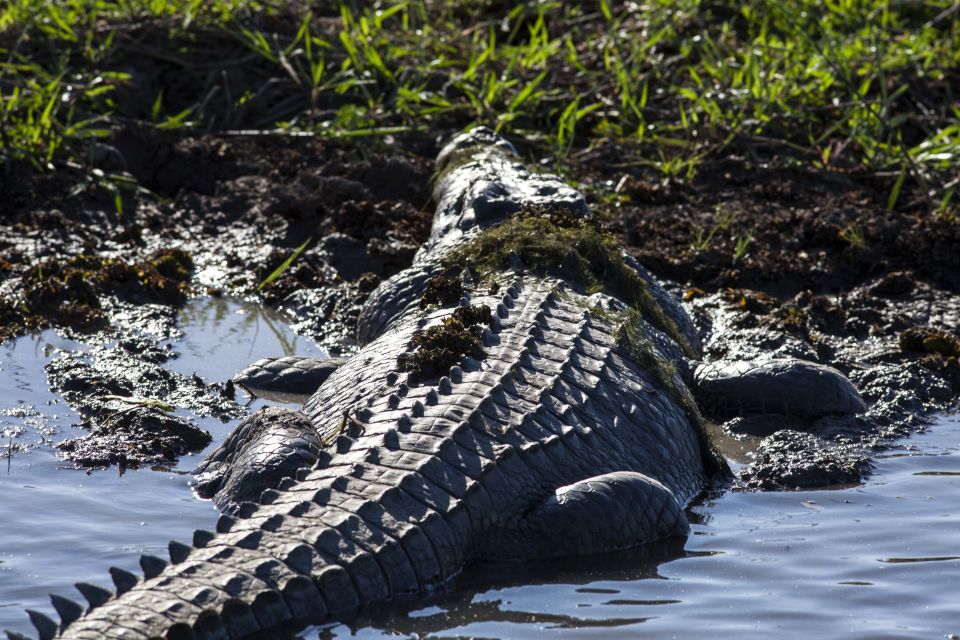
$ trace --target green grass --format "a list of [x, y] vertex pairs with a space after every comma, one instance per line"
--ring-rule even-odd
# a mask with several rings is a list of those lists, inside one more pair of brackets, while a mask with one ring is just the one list
[[294, 2], [240, 0], [7, 0], [0, 9], [0, 162], [27, 165], [40, 172], [72, 165], [115, 192], [132, 188], [123, 172], [95, 174], [98, 154], [118, 129], [133, 124], [195, 132], [277, 129], [329, 137], [379, 137], [411, 131], [452, 130], [478, 123], [527, 138], [559, 168], [570, 154], [588, 154], [611, 142], [623, 145], [618, 166], [651, 166], [670, 179], [690, 180], [705, 160], [726, 156], [807, 168], [864, 172], [886, 181], [890, 208], [923, 202], [932, 211], [949, 208], [960, 162], [960, 13], [952, 0], [905, 3], [886, 0], [744, 1], [655, 0], [647, 3], [539, 1], [508, 8], [490, 1], [386, 0], [373, 9], [365, 2]]

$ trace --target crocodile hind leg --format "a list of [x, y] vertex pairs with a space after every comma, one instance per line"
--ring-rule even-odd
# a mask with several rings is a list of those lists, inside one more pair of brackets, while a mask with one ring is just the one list
[[829, 416], [848, 416], [864, 412], [866, 405], [852, 382], [838, 370], [817, 363], [796, 359], [781, 359], [760, 362], [752, 361], [719, 361], [696, 365], [692, 372], [692, 389], [702, 412], [712, 418], [722, 420], [743, 417], [737, 431], [756, 435], [767, 435], [781, 428], [807, 429], [819, 419]]
[[658, 481], [637, 472], [615, 472], [589, 478], [557, 489], [555, 493], [536, 506], [517, 524], [491, 537], [486, 559], [497, 560], [507, 559], [522, 560], [601, 553], [625, 549], [668, 538], [685, 536], [689, 530], [688, 521], [673, 493]]
[[280, 358], [265, 358], [255, 362], [233, 377], [233, 382], [255, 396], [269, 398], [286, 399], [295, 397], [302, 401], [307, 396], [312, 395], [329, 376], [346, 361], [342, 358], [325, 358], [294, 356], [287, 356]]

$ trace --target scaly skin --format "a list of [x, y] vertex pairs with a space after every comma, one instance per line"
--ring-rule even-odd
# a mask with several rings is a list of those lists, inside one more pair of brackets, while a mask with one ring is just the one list
[[535, 555], [523, 551], [528, 546], [559, 548], [571, 531], [541, 526], [526, 515], [564, 486], [607, 473], [633, 471], [662, 482], [663, 489], [640, 493], [619, 524], [610, 515], [601, 523], [615, 534], [629, 528], [634, 535], [612, 541], [608, 548], [623, 547], [685, 531], [679, 508], [700, 490], [703, 474], [696, 435], [682, 409], [616, 345], [613, 325], [585, 313], [576, 295], [567, 300], [550, 293], [554, 283], [527, 282], [519, 290], [497, 332], [491, 333], [483, 366], [465, 364], [458, 379], [406, 388], [391, 369], [417, 325], [416, 321], [370, 345], [333, 375], [306, 407], [315, 424], [337, 424], [344, 409], [359, 405], [364, 431], [356, 439], [341, 434], [325, 464], [283, 490], [267, 493], [260, 505], [247, 504], [240, 519], [222, 521], [219, 534], [183, 559], [68, 626], [64, 638], [122, 637], [122, 630], [137, 631], [128, 637], [163, 635], [170, 629], [226, 626], [242, 635], [288, 620], [320, 620], [348, 612], [357, 605], [421, 594], [447, 581], [470, 560]]
[[[409, 350], [412, 337], [450, 315], [451, 308], [421, 311], [416, 303], [426, 279], [447, 250], [527, 204], [548, 201], [586, 215], [582, 197], [555, 178], [534, 175], [510, 158], [507, 145], [485, 130], [456, 139], [441, 155], [441, 164], [457, 149], [477, 147], [472, 162], [448, 168], [438, 184], [434, 232], [410, 270], [385, 283], [371, 297], [360, 331], [371, 342], [330, 376], [303, 408], [324, 448], [313, 466], [265, 491], [258, 501], [236, 505], [237, 517], [222, 516], [215, 533], [198, 531], [191, 546], [171, 543], [171, 564], [145, 557], [145, 579], [114, 571], [119, 595], [82, 587], [94, 607], [82, 614], [66, 600], [54, 601], [65, 621], [62, 627], [35, 613], [31, 616], [45, 638], [237, 638], [280, 627], [336, 619], [387, 600], [420, 596], [448, 582], [469, 562], [485, 559], [527, 558], [613, 550], [687, 532], [682, 507], [701, 490], [705, 474], [696, 427], [675, 398], [686, 393], [678, 375], [672, 393], [664, 390], [662, 372], [646, 370], [617, 339], [617, 314], [591, 312], [599, 301], [558, 280], [507, 272], [501, 294], [471, 291], [463, 303], [489, 306], [495, 316], [483, 335], [484, 358], [467, 357], [442, 378], [418, 382], [397, 370], [398, 356]], [[688, 317], [651, 279], [651, 288], [690, 345], [698, 344]], [[665, 335], [644, 322], [641, 327], [660, 359], [675, 355], [680, 349]]]

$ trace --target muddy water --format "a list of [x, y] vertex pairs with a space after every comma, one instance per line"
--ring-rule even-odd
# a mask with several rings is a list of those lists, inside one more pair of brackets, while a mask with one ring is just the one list
[[[398, 613], [353, 630], [342, 624], [306, 631], [302, 637], [582, 637], [768, 638], [771, 634], [791, 638], [931, 638], [960, 633], [960, 417], [940, 417], [930, 429], [876, 458], [876, 472], [866, 485], [841, 490], [786, 493], [729, 493], [691, 508], [692, 532], [684, 547], [532, 567], [483, 567], [469, 572], [452, 593], [406, 613]], [[185, 476], [201, 456], [184, 457], [174, 469], [92, 473], [70, 469], [56, 458], [47, 443], [77, 434], [73, 412], [47, 389], [42, 367], [58, 349], [81, 350], [85, 346], [49, 332], [0, 345], [0, 429], [3, 448], [29, 443], [37, 445], [0, 462], [0, 628], [28, 631], [24, 607], [51, 612], [47, 592], [71, 593], [75, 580], [108, 583], [105, 569], [111, 565], [135, 570], [140, 552], [164, 556], [169, 538], [187, 539], [195, 528], [210, 528], [216, 516], [210, 504], [193, 498]], [[220, 381], [252, 360], [268, 355], [321, 352], [293, 334], [281, 321], [244, 302], [208, 299], [192, 301], [181, 319], [182, 336], [169, 342], [180, 355], [166, 366]], [[214, 447], [233, 427], [211, 418], [197, 421], [214, 435]]]

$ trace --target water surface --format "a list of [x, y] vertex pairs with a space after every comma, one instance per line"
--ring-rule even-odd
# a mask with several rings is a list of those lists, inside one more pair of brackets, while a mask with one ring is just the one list
[[[960, 580], [960, 419], [942, 416], [927, 430], [877, 458], [875, 475], [863, 486], [843, 490], [778, 493], [729, 493], [690, 508], [692, 532], [684, 547], [541, 565], [482, 567], [467, 573], [454, 591], [405, 613], [395, 613], [354, 629], [342, 624], [306, 631], [302, 637], [412, 638], [416, 637], [555, 638], [565, 637], [750, 638], [937, 638], [960, 633], [956, 586]], [[195, 528], [212, 528], [217, 515], [210, 503], [197, 500], [188, 487], [186, 474], [202, 456], [186, 456], [174, 470], [79, 471], [57, 459], [47, 444], [0, 461], [0, 629], [30, 630], [24, 607], [50, 612], [48, 592], [76, 595], [71, 586], [77, 580], [109, 585], [106, 570], [111, 564], [135, 571], [141, 552], [164, 556], [170, 538], [188, 539]], [[267, 355], [323, 353], [314, 345], [296, 336], [277, 318], [238, 300], [193, 300], [183, 313], [182, 336], [169, 342], [181, 355], [166, 366], [221, 381], [251, 361]], [[74, 412], [47, 389], [42, 367], [58, 349], [79, 350], [85, 347], [49, 332], [0, 345], [0, 432], [10, 432], [0, 445], [30, 440], [52, 442], [78, 434]], [[197, 422], [214, 434], [213, 448], [235, 425], [202, 418]]]
[[[183, 457], [174, 469], [160, 472], [149, 469], [128, 470], [120, 476], [116, 468], [87, 473], [58, 458], [49, 443], [83, 434], [74, 411], [47, 387], [43, 366], [61, 350], [84, 351], [85, 345], [59, 337], [55, 331], [49, 330], [0, 345], [0, 436], [0, 446], [40, 442], [38, 446], [0, 461], [0, 629], [32, 630], [22, 610], [29, 607], [50, 612], [49, 592], [78, 596], [71, 584], [82, 581], [111, 586], [106, 568], [114, 566], [137, 571], [139, 554], [148, 553], [166, 558], [169, 539], [189, 540], [195, 528], [211, 529], [218, 515], [210, 502], [198, 500], [189, 489], [187, 473], [232, 430], [236, 423], [225, 424], [215, 418], [195, 418], [198, 425], [212, 433], [214, 440], [204, 453]], [[167, 341], [179, 355], [164, 365], [187, 375], [195, 373], [210, 381], [223, 381], [255, 359], [280, 355], [323, 355], [323, 350], [289, 330], [278, 316], [254, 304], [232, 299], [205, 298], [190, 301], [181, 315], [181, 337]]]

